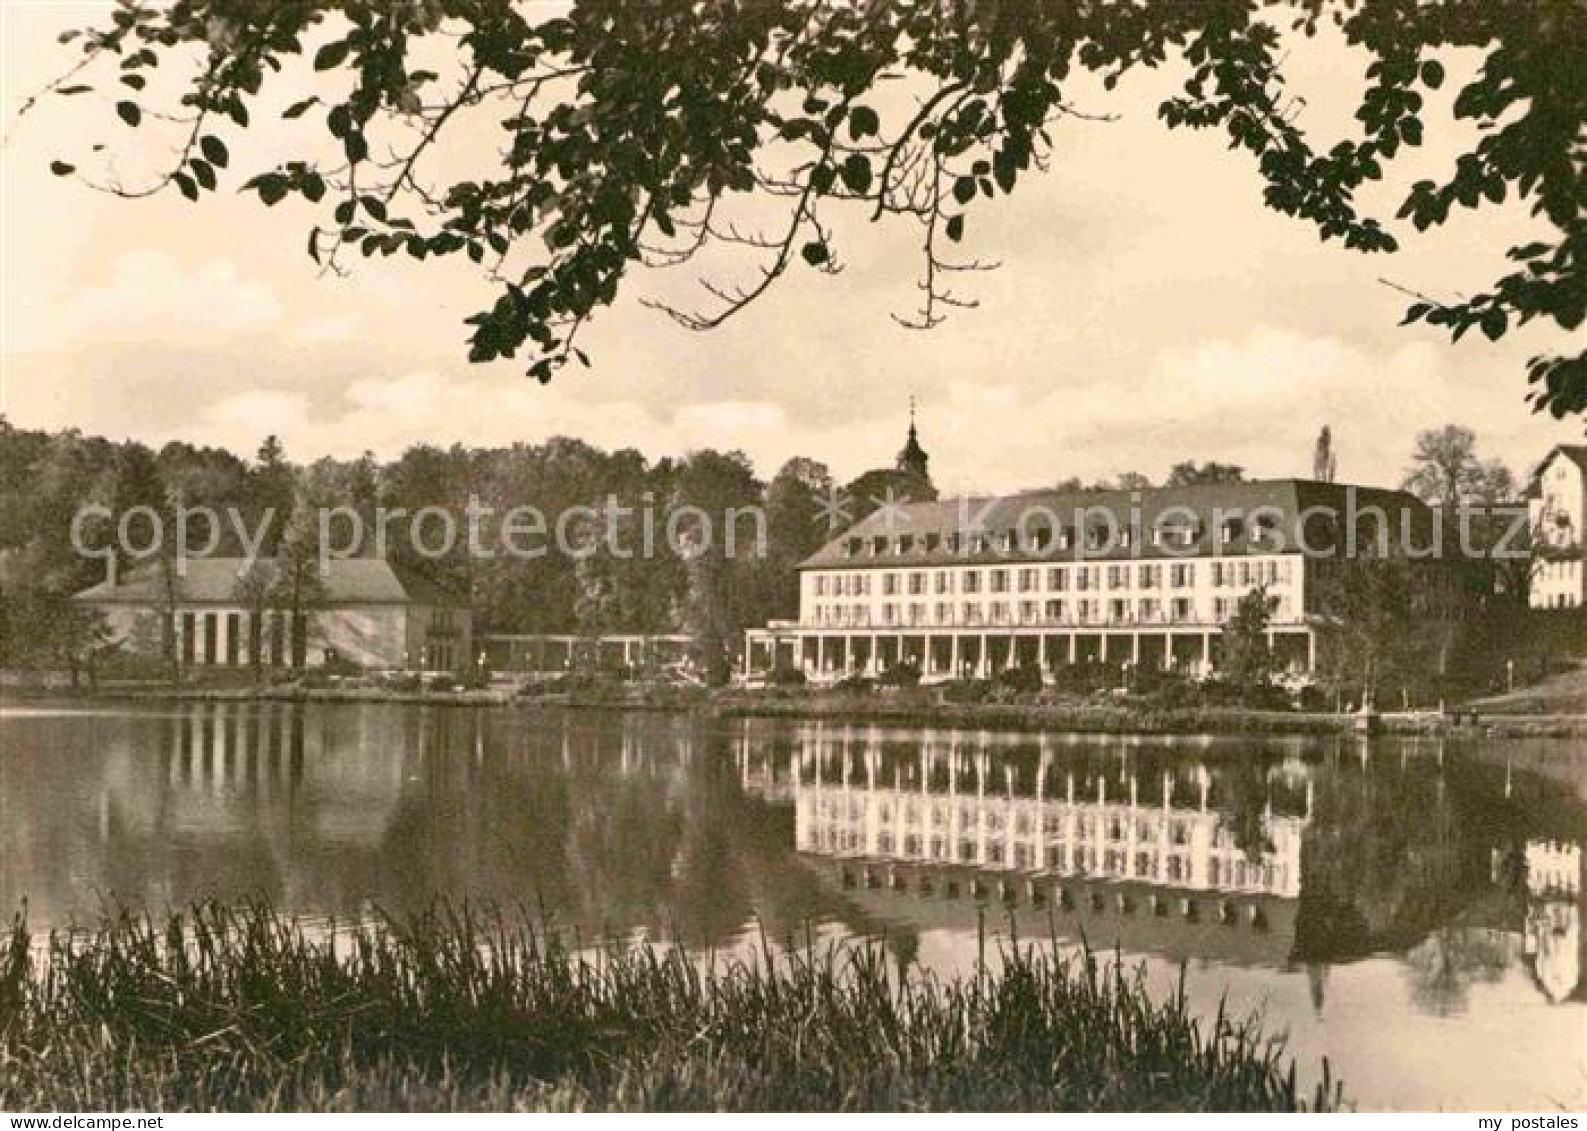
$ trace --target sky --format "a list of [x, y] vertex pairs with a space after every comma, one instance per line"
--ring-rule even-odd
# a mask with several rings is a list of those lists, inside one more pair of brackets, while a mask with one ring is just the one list
[[[106, 141], [129, 180], [162, 149], [150, 123], [132, 135], [94, 95], [45, 103], [19, 118], [21, 103], [76, 58], [55, 36], [102, 13], [100, 4], [3, 1], [3, 281], [0, 408], [14, 426], [221, 445], [246, 454], [275, 432], [295, 459], [397, 454], [411, 443], [507, 444], [564, 434], [657, 457], [702, 447], [741, 448], [765, 476], [795, 454], [823, 460], [842, 478], [891, 462], [902, 442], [912, 395], [937, 486], [949, 493], [1010, 490], [1139, 471], [1158, 479], [1180, 459], [1231, 461], [1258, 478], [1308, 474], [1318, 428], [1332, 427], [1342, 481], [1397, 484], [1418, 430], [1456, 422], [1475, 428], [1481, 451], [1525, 473], [1556, 443], [1581, 441], [1583, 424], [1534, 415], [1525, 401], [1525, 359], [1560, 345], [1563, 334], [1532, 327], [1494, 343], [1397, 325], [1408, 300], [1380, 280], [1436, 294], [1471, 293], [1499, 275], [1505, 249], [1542, 231], [1513, 198], [1427, 235], [1394, 221], [1400, 253], [1369, 257], [1320, 242], [1307, 224], [1264, 210], [1252, 162], [1212, 134], [1165, 130], [1154, 111], [1175, 73], [1137, 76], [1110, 94], [1084, 83], [1065, 91], [1072, 103], [1116, 120], [1057, 122], [1050, 170], [970, 214], [965, 247], [1001, 267], [961, 285], [980, 304], [926, 333], [893, 322], [915, 305], [919, 229], [849, 214], [837, 223], [840, 275], [795, 269], [762, 300], [715, 332], [690, 332], [638, 301], [647, 294], [686, 302], [698, 285], [687, 268], [632, 277], [626, 294], [580, 337], [593, 365], [562, 372], [546, 387], [523, 376], [524, 360], [468, 364], [463, 318], [493, 301], [493, 287], [464, 259], [418, 266], [405, 258], [356, 262], [348, 277], [320, 276], [303, 249], [316, 212], [295, 201], [268, 210], [235, 188], [292, 150], [289, 127], [256, 110], [254, 129], [226, 135], [234, 160], [220, 191], [193, 206], [173, 193], [129, 202], [50, 175], [48, 163]], [[1347, 135], [1363, 60], [1329, 36], [1294, 43], [1287, 63], [1307, 131], [1331, 141]], [[1447, 99], [1428, 112], [1427, 143], [1363, 200], [1387, 221], [1412, 180], [1444, 174], [1468, 137], [1448, 118]], [[463, 175], [461, 161], [477, 138], [438, 156], [437, 176]], [[266, 104], [283, 107], [311, 88], [295, 75]], [[1450, 57], [1449, 97], [1473, 60]]]

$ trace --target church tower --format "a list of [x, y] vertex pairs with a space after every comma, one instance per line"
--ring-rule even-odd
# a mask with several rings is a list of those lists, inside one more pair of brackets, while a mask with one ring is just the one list
[[897, 471], [909, 473], [929, 483], [928, 465], [929, 457], [918, 441], [915, 417], [915, 401], [913, 395], [910, 399], [910, 419], [906, 443], [896, 458]]

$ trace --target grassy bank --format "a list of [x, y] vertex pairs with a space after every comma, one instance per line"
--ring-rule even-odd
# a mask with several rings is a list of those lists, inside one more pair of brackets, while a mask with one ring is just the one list
[[[719, 716], [838, 720], [902, 726], [932, 726], [1013, 731], [1112, 734], [1204, 735], [1340, 735], [1353, 733], [1355, 720], [1351, 714], [1266, 710], [1234, 706], [1166, 706], [1143, 698], [1049, 697], [1046, 692], [1013, 697], [1006, 701], [953, 703], [928, 688], [850, 694], [802, 689], [723, 692], [714, 695], [710, 706]], [[1381, 731], [1394, 734], [1506, 737], [1587, 737], [1587, 716], [1509, 716], [1480, 714], [1476, 722], [1426, 712], [1413, 714], [1384, 713], [1380, 718]]]
[[51, 937], [38, 954], [22, 926], [14, 928], [0, 970], [0, 1105], [5, 1110], [254, 1109], [882, 1109], [921, 1108], [1286, 1110], [1337, 1104], [1337, 1088], [1304, 1097], [1279, 1049], [1248, 1025], [1191, 1019], [1180, 1002], [1152, 1003], [1135, 981], [1027, 949], [1007, 954], [996, 972], [949, 984], [913, 974], [899, 983], [878, 947], [798, 953], [784, 963], [699, 965], [642, 947], [581, 959], [544, 932], [456, 915], [431, 916], [398, 930], [341, 937], [337, 949], [265, 909], [200, 908], [160, 924], [124, 916], [74, 939]]
[[1350, 730], [1348, 716], [1255, 710], [1235, 707], [1166, 707], [1128, 702], [1044, 702], [1039, 699], [973, 703], [947, 703], [926, 689], [858, 695], [809, 691], [724, 693], [712, 701], [716, 712], [726, 717], [826, 718], [900, 725], [924, 725], [1021, 731], [1120, 734], [1337, 734]]

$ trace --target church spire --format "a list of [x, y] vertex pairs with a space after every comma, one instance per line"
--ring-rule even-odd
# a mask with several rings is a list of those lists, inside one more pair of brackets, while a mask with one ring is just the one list
[[915, 398], [912, 394], [909, 400], [909, 424], [905, 446], [898, 454], [896, 464], [897, 470], [912, 474], [923, 480], [929, 481], [928, 469], [929, 457], [919, 442], [916, 425], [916, 405]]

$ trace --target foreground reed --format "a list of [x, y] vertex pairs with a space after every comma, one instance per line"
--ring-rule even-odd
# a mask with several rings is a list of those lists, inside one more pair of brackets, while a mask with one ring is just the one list
[[1203, 1025], [1187, 1014], [1182, 998], [1153, 1003], [1136, 978], [1030, 947], [1010, 947], [974, 977], [948, 982], [913, 973], [900, 980], [880, 947], [804, 948], [747, 962], [703, 962], [645, 946], [576, 954], [553, 931], [461, 910], [439, 911], [402, 925], [331, 936], [259, 907], [202, 906], [160, 922], [122, 913], [90, 933], [33, 941], [19, 919], [0, 958], [0, 1107], [7, 1110], [254, 1109], [1151, 1109], [1286, 1110], [1337, 1105], [1337, 1088], [1326, 1084], [1305, 1097], [1275, 1042], [1221, 1016]]

